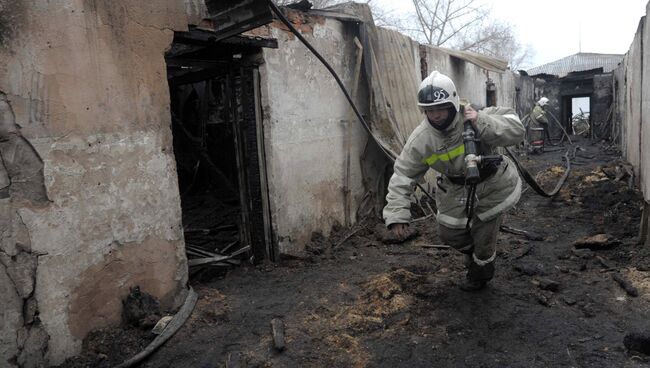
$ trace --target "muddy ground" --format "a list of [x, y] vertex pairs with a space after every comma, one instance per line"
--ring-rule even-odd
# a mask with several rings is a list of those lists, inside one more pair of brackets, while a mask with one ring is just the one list
[[[314, 236], [306, 258], [285, 260], [279, 264], [237, 268], [216, 279], [192, 282], [200, 298], [191, 317], [178, 333], [141, 366], [148, 367], [226, 367], [275, 367], [650, 367], [650, 356], [625, 348], [624, 339], [629, 333], [650, 331], [650, 248], [637, 244], [643, 202], [638, 191], [630, 188], [617, 152], [605, 150], [606, 145], [577, 139], [584, 152], [578, 150], [568, 182], [554, 199], [543, 198], [527, 188], [518, 206], [509, 212], [503, 224], [533, 233], [534, 241], [517, 234], [499, 233], [496, 277], [485, 290], [474, 293], [463, 292], [457, 286], [464, 276], [461, 256], [452, 250], [422, 246], [440, 244], [436, 226], [430, 219], [414, 223], [420, 235], [402, 244], [384, 244], [383, 225], [369, 220], [351, 230], [341, 229], [329, 238]], [[127, 358], [150, 340], [148, 333], [136, 329], [107, 331], [93, 335], [86, 341], [83, 355], [67, 362], [63, 367], [110, 366]], [[549, 191], [563, 173], [565, 148], [521, 159]], [[270, 321], [277, 318], [284, 322], [286, 347], [282, 352], [274, 348]], [[624, 290], [615, 278], [636, 289]], [[355, 232], [342, 245], [340, 240]], [[588, 242], [584, 238], [599, 235]]]

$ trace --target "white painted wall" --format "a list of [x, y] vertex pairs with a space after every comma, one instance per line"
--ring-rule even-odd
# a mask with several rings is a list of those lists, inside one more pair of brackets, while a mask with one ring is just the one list
[[[270, 27], [273, 37], [278, 39], [279, 49], [264, 49], [265, 64], [260, 68], [264, 117], [264, 129], [272, 220], [280, 252], [285, 253], [300, 253], [314, 230], [328, 234], [333, 224], [344, 223], [343, 188], [345, 153], [344, 147], [345, 127], [349, 121], [352, 125], [351, 177], [352, 211], [353, 216], [363, 192], [360, 164], [359, 160], [368, 138], [363, 128], [353, 115], [350, 106], [333, 78], [317, 58], [294, 36], [276, 27]], [[346, 86], [350, 88], [355, 60], [352, 35], [347, 33], [343, 23], [337, 20], [313, 17], [309, 26], [302, 27], [303, 35], [328, 61], [341, 78]]]

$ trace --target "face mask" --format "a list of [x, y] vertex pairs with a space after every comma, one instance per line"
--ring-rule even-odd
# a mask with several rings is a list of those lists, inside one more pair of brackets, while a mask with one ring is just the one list
[[436, 125], [432, 123], [431, 122], [427, 117], [427, 119], [431, 125], [431, 126], [440, 131], [444, 131], [446, 129], [451, 125], [455, 118], [457, 111], [456, 113], [455, 109], [451, 109], [450, 113], [448, 117], [442, 124], [438, 124]]

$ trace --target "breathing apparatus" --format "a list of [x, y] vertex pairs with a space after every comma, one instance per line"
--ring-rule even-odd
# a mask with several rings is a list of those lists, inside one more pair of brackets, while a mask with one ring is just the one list
[[503, 160], [502, 155], [479, 155], [478, 145], [480, 144], [480, 140], [476, 136], [476, 132], [472, 123], [469, 119], [464, 122], [464, 129], [462, 134], [465, 152], [465, 184], [469, 185], [466, 203], [467, 221], [466, 226], [468, 229], [474, 211], [476, 195], [476, 185], [486, 178], [481, 176], [481, 171], [485, 172], [484, 176], [493, 174], [485, 170], [491, 167], [497, 167]]

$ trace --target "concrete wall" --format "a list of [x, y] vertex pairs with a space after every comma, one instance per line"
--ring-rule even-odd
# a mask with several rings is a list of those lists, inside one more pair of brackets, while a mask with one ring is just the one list
[[621, 113], [621, 145], [624, 156], [633, 166], [639, 183], [644, 193], [644, 198], [650, 198], [647, 188], [649, 183], [645, 180], [643, 167], [650, 163], [642, 148], [645, 142], [649, 142], [645, 137], [650, 126], [644, 126], [642, 118], [643, 114], [650, 106], [643, 101], [643, 88], [645, 83], [644, 78], [650, 69], [650, 64], [644, 61], [644, 46], [646, 39], [646, 18], [644, 17], [640, 22], [634, 39], [620, 67], [623, 71], [617, 70], [615, 74], [619, 88], [618, 100], [619, 104], [618, 109]]
[[[274, 24], [266, 29], [279, 43], [279, 49], [264, 49], [265, 64], [261, 68], [262, 102], [264, 114], [264, 130], [272, 221], [280, 253], [300, 253], [314, 230], [327, 234], [334, 223], [344, 223], [343, 184], [345, 155], [344, 140], [347, 124], [352, 123], [351, 179], [352, 215], [356, 210], [360, 197], [364, 194], [359, 160], [368, 138], [363, 128], [353, 116], [350, 107], [335, 81], [323, 65], [300, 41], [278, 24]], [[328, 61], [350, 89], [355, 60], [354, 29], [337, 20], [292, 11], [289, 16], [293, 19], [300, 18], [300, 31], [305, 37]], [[361, 103], [362, 112], [368, 109]]]
[[[554, 76], [544, 76], [542, 77], [533, 77], [534, 88], [533, 101], [533, 106], [541, 97], [545, 97], [549, 99], [549, 103], [545, 109], [548, 112], [554, 116], [560, 121], [562, 121], [561, 106], [562, 108], [562, 81], [558, 78]], [[549, 132], [552, 137], [560, 137], [563, 133], [551, 116], [549, 116]], [[532, 108], [525, 113], [531, 113]]]
[[31, 2], [23, 0], [0, 0], [0, 156], [0, 207], [1, 215], [0, 270], [0, 366], [37, 366], [60, 363], [67, 357], [79, 352], [82, 340], [90, 330], [120, 323], [121, 300], [133, 285], [159, 298], [164, 309], [183, 301], [187, 274], [176, 172], [171, 141], [169, 102], [164, 53], [171, 43], [174, 30], [187, 30], [186, 2], [181, 0], [162, 0], [151, 2], [124, 0], [112, 1], [64, 0], [53, 2]]
[[[638, 83], [640, 83], [640, 92], [637, 93], [640, 103], [639, 104], [638, 116], [640, 129], [639, 154], [640, 158], [638, 174], [641, 189], [646, 200], [650, 199], [650, 147], [647, 146], [650, 144], [650, 124], [647, 120], [650, 115], [650, 93], [648, 93], [650, 86], [650, 50], [647, 45], [650, 45], [650, 27], [647, 23], [648, 19], [647, 14], [643, 19], [642, 37], [641, 46], [641, 67], [642, 73]], [[646, 8], [646, 15], [650, 10], [650, 1]]]
[[650, 142], [650, 125], [645, 117], [650, 116], [650, 94], [648, 90], [650, 86], [650, 37], [650, 28], [647, 22], [647, 15], [650, 11], [650, 1], [646, 6], [646, 15], [640, 19], [638, 28], [633, 41], [620, 66], [614, 71], [616, 104], [615, 108], [618, 126], [614, 126], [614, 131], [620, 131], [621, 150], [624, 156], [634, 167], [636, 182], [640, 187], [645, 201], [643, 221], [640, 236], [646, 246], [650, 245], [650, 240], [648, 236], [650, 205], [650, 147], [647, 147]]
[[626, 100], [627, 96], [626, 91], [625, 77], [626, 71], [626, 59], [624, 58], [618, 68], [613, 71], [613, 82], [614, 86], [613, 97], [614, 110], [611, 128], [611, 136], [613, 141], [619, 145], [622, 152], [627, 151], [625, 146], [626, 140], [622, 138], [626, 133], [626, 124], [625, 122], [627, 118], [626, 109]]
[[533, 79], [527, 76], [515, 75], [515, 81], [516, 111], [522, 119], [531, 112], [535, 104], [535, 88]]

